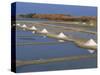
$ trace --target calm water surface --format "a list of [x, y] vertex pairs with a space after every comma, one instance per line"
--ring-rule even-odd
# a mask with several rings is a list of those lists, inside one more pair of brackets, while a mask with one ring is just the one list
[[[49, 45], [29, 45], [21, 46], [17, 46], [16, 53], [16, 59], [19, 60], [30, 60], [41, 59], [45, 59], [59, 57], [69, 56], [78, 55], [90, 54], [87, 50], [87, 49], [80, 48], [76, 46], [76, 45], [71, 42], [66, 41], [66, 42], [62, 44], [61, 42], [61, 44]], [[65, 69], [71, 69], [78, 68], [76, 69], [80, 68], [84, 68], [88, 67], [86, 68], [96, 67], [96, 58], [92, 58], [90, 59], [86, 59], [74, 61], [68, 61], [52, 63], [45, 64], [33, 65], [28, 65], [20, 67], [17, 68], [16, 71], [19, 72], [37, 71], [42, 71], [46, 70], [46, 71], [50, 70]], [[40, 35], [33, 34], [29, 31], [16, 30], [18, 31], [16, 32], [18, 37], [16, 39], [17, 43], [23, 43], [21, 42], [25, 43], [40, 42], [58, 42], [58, 40], [49, 38], [43, 38], [43, 36], [38, 36]], [[28, 37], [21, 37], [23, 36], [30, 36]]]
[[[59, 44], [60, 43], [53, 45], [29, 45], [21, 46], [17, 46], [16, 51], [16, 59], [19, 60], [30, 60], [41, 59], [45, 59], [59, 57], [70, 56], [79, 55], [90, 54], [87, 49], [80, 48], [78, 47], [74, 44], [72, 42], [66, 41], [66, 42]], [[89, 68], [93, 68], [96, 67], [96, 58], [91, 58], [89, 59], [84, 59], [71, 61], [57, 62], [50, 63], [46, 64], [30, 65], [26, 65], [21, 67], [17, 67], [16, 72], [27, 72], [42, 71], [56, 70], [71, 69]], [[58, 40], [50, 38], [45, 38], [42, 36], [35, 34], [31, 34], [33, 33], [29, 31], [17, 30], [16, 33], [17, 38], [16, 39], [17, 44], [20, 43], [27, 43], [42, 42], [58, 42]], [[75, 33], [71, 32], [65, 32], [66, 35], [70, 35], [69, 34], [73, 36], [77, 36], [76, 37], [89, 39], [92, 37], [94, 40], [96, 37], [96, 35], [90, 34], [79, 32]]]

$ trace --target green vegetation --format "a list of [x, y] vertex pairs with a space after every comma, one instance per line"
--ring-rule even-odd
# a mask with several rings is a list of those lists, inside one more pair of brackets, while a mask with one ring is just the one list
[[21, 18], [32, 18], [45, 19], [59, 21], [64, 21], [77, 22], [85, 22], [89, 25], [91, 26], [96, 25], [96, 20], [98, 19], [94, 16], [73, 16], [69, 14], [68, 15], [60, 14], [41, 14], [32, 13], [28, 14], [22, 14], [18, 15], [20, 19]]
[[24, 18], [33, 18], [31, 17], [37, 13], [31, 13], [29, 14], [22, 14], [18, 15], [19, 17]]

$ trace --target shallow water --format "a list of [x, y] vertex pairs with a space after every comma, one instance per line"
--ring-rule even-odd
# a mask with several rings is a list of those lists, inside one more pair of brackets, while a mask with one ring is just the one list
[[69, 35], [76, 38], [80, 38], [87, 39], [87, 40], [92, 39], [96, 40], [96, 37], [98, 37], [94, 34], [87, 33], [81, 32], [65, 32], [66, 35]]
[[[79, 55], [90, 54], [87, 50], [87, 49], [80, 48], [76, 46], [76, 45], [71, 42], [65, 41], [67, 42], [59, 44], [51, 45], [29, 45], [21, 46], [17, 46], [16, 51], [16, 59], [19, 60], [26, 60], [41, 59], [53, 58], [58, 57], [70, 56]], [[50, 70], [65, 69], [83, 68], [87, 68], [96, 67], [96, 58], [92, 58], [90, 59], [83, 59], [75, 61], [71, 61], [57, 62], [45, 64], [32, 65], [28, 65], [20, 67], [17, 67], [16, 71], [19, 72], [26, 72], [33, 71], [31, 72], [36, 71], [42, 71], [46, 70], [46, 71]], [[17, 30], [16, 34], [18, 34], [15, 36], [20, 36], [16, 38], [17, 43], [23, 43], [21, 42], [26, 43], [24, 42], [28, 43], [27, 42], [29, 43], [36, 42], [58, 42], [58, 40], [50, 38], [42, 38], [44, 37], [39, 35], [33, 34], [29, 31]], [[79, 34], [78, 32], [77, 37]], [[86, 36], [85, 34], [83, 37]], [[22, 36], [27, 36], [25, 37]], [[28, 36], [30, 37], [27, 37]]]
[[97, 62], [96, 58], [91, 58], [93, 59], [85, 59], [74, 61], [76, 60], [72, 61], [68, 61], [60, 62], [56, 62], [45, 64], [32, 65], [28, 65], [20, 67], [16, 69], [16, 72], [20, 72], [18, 73], [23, 72], [33, 72], [42, 71], [46, 71], [59, 70], [65, 70], [76, 69], [89, 68], [96, 68], [96, 60]]

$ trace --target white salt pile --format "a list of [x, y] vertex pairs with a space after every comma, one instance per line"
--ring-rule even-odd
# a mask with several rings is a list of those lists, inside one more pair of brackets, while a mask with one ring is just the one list
[[[88, 46], [89, 47], [93, 46], [97, 46], [96, 42], [92, 39], [88, 40], [85, 44], [84, 42], [84, 46]], [[96, 51], [94, 50], [89, 49], [88, 51], [91, 53], [94, 53]]]
[[41, 32], [42, 33], [46, 34], [49, 33], [45, 27]]

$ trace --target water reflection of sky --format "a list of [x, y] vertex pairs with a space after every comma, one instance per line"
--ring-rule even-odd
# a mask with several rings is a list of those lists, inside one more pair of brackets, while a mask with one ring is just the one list
[[[45, 59], [59, 57], [70, 56], [79, 55], [90, 54], [87, 49], [80, 48], [76, 46], [76, 45], [71, 42], [66, 41], [66, 42], [62, 44], [61, 42], [61, 44], [49, 45], [30, 45], [20, 46], [16, 46], [16, 59], [19, 60], [30, 60], [41, 59]], [[84, 59], [69, 61], [59, 62], [55, 62], [46, 64], [30, 65], [26, 65], [21, 67], [17, 67], [16, 70], [16, 72], [27, 72], [42, 71], [58, 70], [69, 69], [74, 69], [87, 68], [91, 68], [96, 67], [97, 63], [96, 65], [97, 62], [96, 57], [94, 58]], [[29, 42], [27, 43], [38, 42], [58, 42], [58, 40], [50, 38], [42, 38], [44, 37], [36, 34], [31, 34], [33, 33], [29, 31], [17, 30], [16, 33], [17, 39], [16, 37], [16, 42], [18, 43], [27, 42], [25, 43]], [[88, 38], [93, 37], [95, 38], [95, 37], [91, 35], [88, 37], [87, 37], [87, 34], [79, 33], [81, 32], [77, 33], [68, 32], [64, 34], [70, 34], [74, 36], [77, 36], [86, 38], [86, 37]], [[27, 37], [22, 37], [25, 36]]]
[[[17, 46], [17, 50], [16, 51], [17, 55], [17, 59], [24, 60], [30, 60], [34, 59], [47, 58], [60, 57], [67, 56], [76, 55], [89, 54], [89, 51], [88, 53], [87, 49], [80, 48], [76, 46], [76, 45], [71, 42], [66, 41], [66, 42], [62, 44], [48, 45], [30, 45], [26, 46], [28, 45], [22, 46]], [[43, 38], [43, 36], [40, 36], [36, 35], [36, 36], [30, 32], [24, 31], [20, 31], [22, 30], [18, 31], [17, 30], [17, 35], [26, 36], [33, 36], [27, 39], [27, 37], [19, 38], [17, 38], [17, 43], [27, 42], [25, 43], [29, 42], [27, 43], [31, 42], [29, 43], [36, 42], [55, 42], [53, 41], [58, 42], [58, 40], [49, 38]], [[22, 55], [23, 53], [23, 57]]]
[[86, 59], [78, 60], [74, 61], [76, 60], [72, 61], [71, 61], [57, 62], [45, 64], [32, 65], [28, 65], [16, 68], [16, 72], [31, 72], [44, 71], [57, 70], [65, 70], [69, 69], [67, 70], [72, 69], [76, 69], [89, 68], [95, 68], [97, 63], [96, 60], [97, 62], [96, 58], [89, 58], [91, 59]]

